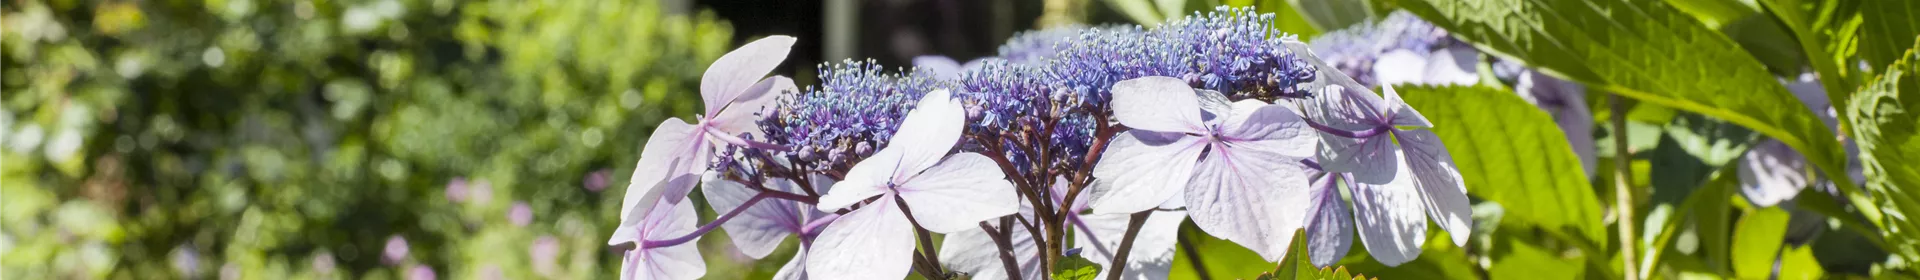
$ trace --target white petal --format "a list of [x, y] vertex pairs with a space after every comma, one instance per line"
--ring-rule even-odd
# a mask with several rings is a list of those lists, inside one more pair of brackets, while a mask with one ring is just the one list
[[[975, 280], [991, 280], [1010, 279], [1006, 274], [1005, 265], [1000, 257], [1000, 251], [998, 246], [987, 233], [976, 225], [972, 230], [963, 230], [946, 235], [940, 246], [939, 260], [951, 270], [967, 273]], [[1038, 248], [1034, 243], [1030, 233], [1016, 224], [1009, 232], [1010, 244], [1021, 275], [1025, 279], [1044, 279], [1048, 277], [1040, 270]], [[997, 225], [997, 221], [988, 222]]]
[[[1234, 113], [1234, 102], [1221, 93], [1213, 90], [1199, 89], [1197, 93], [1199, 104], [1202, 110], [1202, 117], [1203, 121], [1209, 124], [1214, 124], [1222, 121], [1221, 117]], [[1246, 100], [1242, 102], [1250, 102], [1264, 104], [1266, 103], [1256, 100]]]
[[1451, 85], [1470, 86], [1479, 83], [1479, 77], [1476, 73], [1476, 69], [1479, 62], [1478, 53], [1470, 48], [1443, 48], [1430, 53], [1426, 64], [1425, 75], [1420, 83], [1427, 85]]
[[1233, 104], [1232, 114], [1225, 120], [1223, 137], [1250, 147], [1261, 149], [1272, 149], [1266, 152], [1294, 158], [1305, 158], [1314, 156], [1319, 138], [1317, 133], [1295, 113], [1282, 105], [1271, 105], [1255, 100], [1244, 100]]
[[1348, 130], [1362, 130], [1385, 124], [1384, 119], [1386, 107], [1385, 101], [1369, 90], [1367, 86], [1358, 83], [1348, 76], [1313, 55], [1310, 47], [1295, 40], [1288, 39], [1283, 42], [1289, 50], [1316, 67], [1316, 79], [1302, 86], [1314, 94], [1310, 101], [1302, 110], [1309, 119], [1331, 127]]
[[[778, 247], [788, 235], [798, 231], [802, 225], [800, 210], [792, 202], [778, 199], [762, 199], [746, 211], [723, 224], [722, 228], [732, 240], [734, 245], [746, 255], [757, 259], [765, 257]], [[728, 213], [740, 207], [760, 192], [741, 183], [722, 178], [718, 172], [709, 172], [702, 177], [703, 193], [709, 205], [715, 213]], [[788, 191], [795, 188], [793, 181], [782, 179], [771, 179], [766, 182], [771, 188], [782, 191]]]
[[[1171, 269], [1180, 226], [1187, 216], [1185, 211], [1156, 211], [1149, 215], [1136, 238], [1128, 259], [1128, 265], [1122, 278], [1132, 280], [1166, 279]], [[1075, 237], [1075, 246], [1082, 249], [1081, 253], [1086, 259], [1103, 268], [1095, 279], [1106, 279], [1113, 255], [1123, 237], [1130, 218], [1130, 214], [1099, 214], [1081, 216], [1081, 220], [1086, 224], [1086, 230]]]
[[1395, 131], [1405, 156], [1406, 165], [1414, 177], [1414, 185], [1420, 189], [1422, 201], [1431, 219], [1449, 233], [1456, 246], [1464, 246], [1471, 232], [1471, 205], [1467, 198], [1463, 180], [1444, 144], [1432, 131], [1423, 129], [1411, 131]]
[[[703, 259], [700, 254], [698, 243], [699, 237], [685, 243], [674, 246], [640, 249], [642, 265], [638, 267], [637, 275], [644, 279], [697, 279], [704, 275], [706, 267]], [[654, 215], [649, 217], [650, 226], [644, 230], [648, 240], [655, 240], [675, 238], [693, 232], [697, 222], [697, 214], [690, 202], [654, 209]]]
[[784, 61], [796, 39], [793, 37], [776, 35], [754, 41], [724, 55], [712, 63], [703, 75], [701, 82], [701, 92], [706, 108], [705, 115], [714, 116], [728, 104], [733, 103], [743, 95], [760, 94], [759, 92], [747, 92], [749, 88], [766, 76], [776, 67]]
[[1170, 77], [1151, 76], [1116, 82], [1111, 90], [1112, 96], [1111, 105], [1118, 122], [1132, 128], [1162, 132], [1203, 133], [1204, 129], [1200, 103], [1193, 89], [1182, 80]]
[[933, 55], [923, 55], [912, 58], [912, 62], [915, 67], [933, 73], [935, 78], [939, 80], [954, 80], [959, 79], [961, 75], [965, 70], [961, 64], [953, 59], [945, 56]]
[[1320, 136], [1321, 143], [1317, 147], [1317, 160], [1324, 170], [1331, 172], [1344, 172], [1353, 174], [1356, 180], [1363, 183], [1382, 184], [1397, 176], [1399, 160], [1396, 155], [1400, 147], [1393, 144], [1390, 136], [1385, 133], [1364, 138], [1351, 138], [1322, 132]]
[[627, 243], [640, 241], [639, 230], [639, 225], [617, 225], [614, 233], [610, 237], [607, 245], [612, 246], [616, 246]]
[[1347, 254], [1351, 247], [1354, 224], [1347, 202], [1341, 198], [1335, 178], [1341, 177], [1336, 174], [1323, 174], [1314, 180], [1310, 193], [1312, 197], [1306, 227], [1310, 257], [1313, 264], [1320, 267], [1326, 267], [1336, 263]]
[[905, 200], [910, 212], [920, 225], [931, 231], [942, 233], [950, 233], [969, 230], [978, 230], [978, 222], [1017, 213], [1019, 200], [1015, 189], [993, 161], [978, 153], [961, 153], [949, 157], [920, 175], [915, 176], [896, 188], [901, 198]]
[[810, 248], [809, 256], [806, 262], [806, 270], [809, 277], [821, 279], [900, 279], [909, 272], [915, 239], [911, 223], [895, 204], [891, 195], [881, 197], [881, 202], [873, 203], [842, 216], [824, 229]]
[[1424, 55], [1410, 50], [1400, 49], [1381, 54], [1376, 58], [1372, 66], [1375, 79], [1380, 85], [1403, 84], [1422, 84], [1426, 81], [1429, 59]]
[[1755, 145], [1740, 161], [1738, 172], [1741, 193], [1756, 206], [1768, 207], [1793, 198], [1808, 185], [1810, 176], [1805, 158], [1796, 151], [1780, 141], [1768, 138]]
[[1349, 181], [1361, 241], [1375, 260], [1388, 266], [1395, 266], [1409, 261], [1419, 256], [1426, 237], [1426, 213], [1422, 212], [1419, 189], [1414, 185], [1411, 174], [1402, 174], [1387, 184], [1376, 185]]
[[803, 245], [788, 262], [781, 267], [771, 279], [776, 280], [805, 280], [809, 278], [805, 270], [805, 265], [809, 248]]
[[1229, 144], [1216, 146], [1195, 168], [1185, 194], [1189, 215], [1200, 228], [1210, 234], [1237, 243], [1254, 251], [1270, 262], [1278, 261], [1288, 252], [1295, 230], [1301, 228], [1308, 208], [1309, 169], [1300, 163], [1298, 158], [1291, 158], [1261, 149], [1245, 149]]
[[1424, 128], [1432, 127], [1432, 124], [1422, 115], [1404, 102], [1391, 85], [1383, 86], [1383, 92], [1389, 109], [1392, 114], [1390, 124], [1396, 126], [1406, 126]]
[[899, 179], [921, 172], [934, 164], [947, 155], [959, 141], [966, 121], [966, 113], [958, 100], [951, 98], [948, 90], [940, 89], [927, 94], [921, 98], [916, 106], [904, 119], [888, 145], [882, 150], [897, 150], [902, 156], [892, 174], [892, 178]]
[[1188, 181], [1205, 145], [1202, 139], [1173, 133], [1159, 133], [1141, 130], [1133, 130], [1121, 134], [1112, 139], [1095, 167], [1093, 175], [1097, 180], [1094, 185], [1095, 193], [1091, 205], [1095, 213], [1131, 213], [1154, 208], [1181, 192]]
[[899, 164], [902, 153], [897, 149], [884, 149], [855, 164], [845, 175], [843, 180], [832, 185], [831, 190], [824, 192], [817, 205], [818, 210], [826, 212], [833, 212], [887, 191], [886, 186], [893, 181], [892, 177]]
[[792, 80], [786, 77], [776, 75], [767, 78], [747, 89], [747, 93], [740, 96], [715, 115], [707, 116], [710, 123], [716, 128], [733, 136], [741, 134], [750, 134], [757, 138], [764, 137], [758, 126], [756, 114], [760, 112], [767, 106], [776, 106], [775, 102], [782, 93], [798, 91]]
[[[633, 225], [651, 209], [651, 205], [665, 197], [670, 197], [675, 193], [686, 196], [678, 191], [690, 192], [698, 177], [697, 170], [704, 170], [705, 158], [703, 152], [707, 146], [694, 127], [677, 118], [671, 118], [658, 125], [644, 147], [622, 201], [621, 225]], [[672, 204], [679, 199], [670, 199]], [[691, 179], [679, 180], [684, 176]], [[696, 164], [701, 167], [694, 168]]]

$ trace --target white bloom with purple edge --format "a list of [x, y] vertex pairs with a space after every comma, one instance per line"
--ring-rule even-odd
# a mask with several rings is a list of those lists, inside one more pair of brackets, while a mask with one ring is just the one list
[[[1383, 86], [1384, 99], [1313, 56], [1309, 55], [1304, 58], [1321, 69], [1320, 78], [1307, 86], [1318, 90], [1304, 106], [1309, 121], [1322, 136], [1317, 161], [1326, 172], [1345, 173], [1340, 178], [1348, 183], [1355, 205], [1354, 217], [1361, 233], [1361, 239], [1376, 260], [1390, 266], [1397, 266], [1418, 256], [1425, 237], [1425, 217], [1430, 218], [1448, 232], [1456, 245], [1464, 245], [1470, 233], [1471, 211], [1465, 192], [1463, 180], [1444, 145], [1430, 129], [1432, 124], [1402, 100], [1391, 86]], [[1348, 238], [1335, 238], [1309, 241], [1315, 247], [1345, 248]], [[1289, 42], [1289, 48], [1301, 52], [1311, 52], [1304, 44]], [[1319, 210], [1338, 199], [1319, 199]]]
[[1011, 182], [1007, 181], [996, 164], [986, 157], [976, 153], [962, 153], [946, 156], [959, 141], [966, 119], [964, 108], [944, 90], [936, 90], [923, 97], [901, 123], [890, 144], [853, 166], [839, 183], [821, 197], [817, 206], [822, 211], [835, 211], [878, 196], [878, 198], [840, 217], [822, 231], [809, 250], [805, 266], [808, 276], [823, 279], [895, 279], [907, 275], [915, 245], [915, 223], [930, 231], [946, 234], [967, 230], [978, 230], [978, 222], [1015, 213], [1019, 202]]
[[[1117, 121], [1133, 129], [1115, 137], [1095, 168], [1096, 188], [1104, 188], [1092, 203], [1094, 214], [1115, 214], [1145, 211], [1171, 202], [1176, 197], [1183, 197], [1189, 216], [1204, 231], [1247, 247], [1271, 262], [1283, 257], [1306, 211], [1308, 168], [1299, 161], [1312, 157], [1316, 140], [1308, 125], [1288, 107], [1251, 100], [1202, 107], [1201, 97], [1182, 80], [1169, 77], [1147, 77], [1115, 83], [1112, 105]], [[1206, 100], [1226, 100], [1212, 91]]]

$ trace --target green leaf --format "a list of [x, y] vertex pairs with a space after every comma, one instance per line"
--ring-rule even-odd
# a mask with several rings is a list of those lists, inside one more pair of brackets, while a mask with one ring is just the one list
[[1728, 165], [1721, 168], [1706, 184], [1690, 193], [1677, 208], [1681, 212], [1679, 217], [1670, 217], [1661, 226], [1656, 236], [1650, 240], [1641, 263], [1640, 278], [1648, 280], [1653, 269], [1647, 269], [1662, 263], [1663, 255], [1674, 240], [1685, 228], [1687, 221], [1693, 221], [1696, 234], [1705, 245], [1707, 265], [1711, 269], [1718, 262], [1727, 258], [1728, 252], [1725, 240], [1727, 229], [1727, 220], [1730, 210], [1729, 199], [1732, 195], [1738, 182], [1734, 166]]
[[1742, 217], [1736, 225], [1732, 249], [1733, 265], [1736, 276], [1743, 279], [1770, 279], [1775, 261], [1779, 254], [1783, 244], [1790, 216], [1786, 211], [1776, 207], [1759, 209]]
[[1362, 246], [1356, 246], [1343, 262], [1344, 269], [1363, 274], [1388, 279], [1480, 279], [1476, 271], [1478, 267], [1462, 248], [1454, 246], [1446, 232], [1432, 232], [1427, 240], [1420, 256], [1413, 260], [1394, 267], [1388, 267], [1372, 259]]
[[1268, 273], [1264, 273], [1255, 279], [1274, 280], [1341, 280], [1356, 279], [1356, 277], [1349, 274], [1343, 266], [1333, 266], [1322, 269], [1313, 265], [1310, 259], [1310, 253], [1308, 249], [1307, 234], [1304, 229], [1298, 229], [1295, 233], [1288, 255], [1281, 261], [1275, 271]]
[[1677, 9], [1695, 17], [1708, 27], [1717, 29], [1747, 17], [1757, 12], [1755, 8], [1734, 0], [1669, 0], [1665, 2]]
[[[1806, 156], [1828, 174], [1839, 174], [1847, 164], [1841, 146], [1824, 123], [1808, 110], [1755, 59], [1733, 41], [1659, 1], [1647, 0], [1404, 0], [1401, 6], [1470, 42], [1483, 51], [1506, 58], [1517, 60], [1557, 76], [1583, 82], [1599, 90], [1726, 120], [1784, 142]], [[1868, 202], [1845, 176], [1830, 176], [1854, 202]], [[1871, 220], [1878, 221], [1877, 210], [1867, 209]]]
[[1289, 4], [1300, 12], [1299, 16], [1308, 20], [1318, 30], [1336, 30], [1358, 23], [1367, 21], [1372, 18], [1371, 8], [1368, 1], [1352, 0], [1285, 0]]
[[1155, 4], [1148, 0], [1104, 0], [1107, 6], [1111, 7], [1125, 15], [1139, 25], [1147, 27], [1152, 27], [1156, 26], [1166, 19], [1166, 15], [1161, 14]]
[[1824, 270], [1821, 265], [1818, 259], [1815, 258], [1812, 246], [1797, 246], [1799, 247], [1789, 249], [1783, 253], [1780, 260], [1781, 266], [1778, 279], [1821, 279], [1824, 274]]
[[1084, 258], [1076, 255], [1077, 256], [1063, 256], [1054, 264], [1054, 270], [1051, 274], [1051, 279], [1056, 280], [1095, 280], [1101, 270], [1099, 266]]
[[1852, 74], [1844, 67], [1846, 59], [1834, 59], [1835, 45], [1849, 43], [1835, 40], [1836, 34], [1841, 26], [1833, 24], [1834, 21], [1852, 17], [1851, 7], [1857, 5], [1856, 1], [1835, 0], [1812, 3], [1804, 3], [1800, 0], [1761, 0], [1760, 4], [1794, 34], [1801, 49], [1809, 59], [1810, 64], [1821, 77], [1833, 77], [1820, 80], [1830, 100], [1834, 101], [1835, 108], [1846, 108], [1844, 102], [1854, 89], [1847, 77]]
[[1909, 217], [1920, 213], [1920, 194], [1912, 187], [1920, 185], [1920, 138], [1916, 138], [1916, 133], [1920, 131], [1920, 89], [1920, 64], [1914, 61], [1920, 57], [1917, 49], [1908, 51], [1902, 59], [1888, 67], [1884, 73], [1851, 97], [1852, 107], [1845, 111], [1851, 122], [1851, 133], [1859, 147], [1867, 189], [1873, 193], [1874, 203], [1888, 213], [1882, 229], [1890, 246], [1887, 251], [1911, 259], [1920, 258], [1920, 239], [1913, 233], [1920, 230], [1920, 222]]
[[1577, 279], [1585, 270], [1584, 257], [1565, 258], [1531, 244], [1514, 239], [1506, 239], [1505, 246], [1509, 249], [1506, 254], [1496, 257], [1488, 272], [1490, 279]]
[[1577, 157], [1566, 141], [1563, 133], [1549, 115], [1509, 91], [1485, 87], [1407, 87], [1398, 89], [1406, 102], [1434, 123], [1433, 129], [1449, 150], [1470, 194], [1499, 204], [1507, 210], [1506, 218], [1558, 232], [1560, 236], [1573, 236], [1588, 244], [1605, 244], [1607, 235], [1601, 219], [1604, 213]]
[[1874, 71], [1883, 72], [1889, 71], [1888, 66], [1898, 60], [1903, 59], [1902, 55], [1910, 46], [1916, 35], [1920, 35], [1920, 4], [1915, 1], [1866, 0], [1859, 9], [1862, 20], [1859, 48], [1860, 56], [1866, 60]]

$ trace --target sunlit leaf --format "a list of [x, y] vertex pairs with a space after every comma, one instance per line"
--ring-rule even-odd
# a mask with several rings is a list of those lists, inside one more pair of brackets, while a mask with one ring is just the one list
[[1920, 186], [1920, 138], [1915, 137], [1920, 131], [1920, 79], [1920, 62], [1916, 62], [1920, 57], [1914, 50], [1909, 50], [1902, 59], [1888, 67], [1885, 72], [1851, 98], [1852, 108], [1846, 111], [1852, 126], [1851, 133], [1860, 148], [1860, 158], [1866, 178], [1866, 186], [1874, 195], [1876, 204], [1889, 214], [1883, 229], [1888, 239], [1889, 251], [1909, 258], [1920, 257], [1920, 240], [1913, 233], [1920, 228], [1920, 220], [1914, 220], [1913, 215], [1920, 214], [1920, 192], [1915, 192], [1914, 186]]
[[1580, 238], [1580, 242], [1604, 244], [1607, 235], [1600, 219], [1603, 214], [1597, 197], [1587, 181], [1581, 164], [1552, 118], [1544, 112], [1509, 92], [1485, 87], [1406, 87], [1399, 90], [1407, 103], [1421, 112], [1434, 124], [1433, 130], [1448, 147], [1471, 195], [1498, 203], [1507, 210], [1507, 218]]

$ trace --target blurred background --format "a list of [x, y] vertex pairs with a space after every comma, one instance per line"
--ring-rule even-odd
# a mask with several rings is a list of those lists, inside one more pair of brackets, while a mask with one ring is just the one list
[[[820, 62], [870, 58], [890, 67], [907, 67], [914, 56], [934, 54], [966, 60], [987, 55], [1016, 32], [1054, 25], [1158, 22], [1162, 14], [1113, 5], [1146, 1], [889, 0], [731, 1], [647, 0], [530, 1], [382, 0], [5, 0], [0, 6], [4, 68], [0, 68], [0, 248], [0, 276], [9, 279], [330, 279], [334, 278], [435, 279], [612, 278], [620, 260], [604, 243], [616, 222], [619, 202], [643, 140], [667, 116], [691, 117], [700, 107], [696, 83], [709, 62], [745, 41], [777, 34], [801, 38], [779, 73], [811, 86]], [[737, 254], [720, 232], [701, 240], [713, 279], [767, 278], [791, 253], [758, 262]], [[1262, 263], [1250, 251], [1215, 241], [1225, 258]], [[1298, 33], [1316, 32], [1302, 20], [1282, 14], [1282, 27]], [[1189, 11], [1219, 5], [1218, 1], [1188, 1]], [[1231, 261], [1212, 261], [1209, 266], [1236, 267]]]

